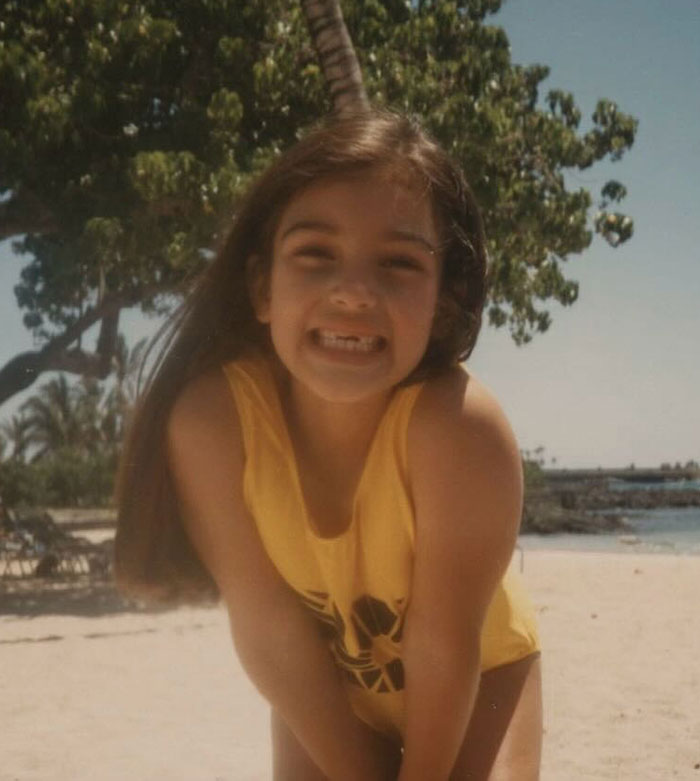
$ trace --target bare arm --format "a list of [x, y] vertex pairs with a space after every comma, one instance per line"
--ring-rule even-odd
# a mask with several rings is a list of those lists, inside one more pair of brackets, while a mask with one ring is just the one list
[[416, 558], [403, 652], [406, 675], [406, 719], [404, 735], [404, 756], [399, 781], [448, 779], [462, 744], [475, 701], [480, 677], [480, 635], [484, 617], [495, 589], [506, 568], [515, 542], [521, 507], [522, 480], [519, 453], [506, 419], [486, 390], [457, 372], [426, 387], [409, 430], [409, 459], [416, 511]]
[[239, 420], [225, 378], [219, 373], [201, 378], [187, 388], [173, 409], [167, 435], [170, 464], [187, 530], [201, 558], [214, 578], [228, 609], [233, 638], [240, 660], [254, 684], [288, 724], [319, 768], [332, 779], [388, 779], [376, 734], [362, 723], [352, 711], [326, 646], [307, 612], [270, 562], [242, 498], [243, 451]]

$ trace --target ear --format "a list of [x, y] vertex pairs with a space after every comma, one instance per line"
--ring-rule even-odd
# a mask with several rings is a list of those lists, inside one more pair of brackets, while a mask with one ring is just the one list
[[251, 255], [246, 262], [246, 279], [249, 297], [257, 318], [260, 323], [269, 323], [270, 318], [269, 314], [270, 302], [269, 279], [269, 273], [263, 267], [262, 261], [258, 255]]

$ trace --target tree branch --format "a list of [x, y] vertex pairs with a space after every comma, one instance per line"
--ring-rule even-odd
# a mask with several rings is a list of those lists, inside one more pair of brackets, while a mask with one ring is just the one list
[[[31, 386], [43, 371], [63, 371], [103, 379], [108, 376], [117, 342], [119, 315], [122, 308], [131, 306], [158, 292], [165, 292], [154, 286], [129, 295], [106, 296], [100, 304], [88, 310], [74, 323], [39, 350], [21, 353], [9, 360], [0, 370], [0, 405], [17, 393]], [[96, 353], [89, 353], [76, 348], [68, 349], [79, 336], [100, 320], [102, 321]]]

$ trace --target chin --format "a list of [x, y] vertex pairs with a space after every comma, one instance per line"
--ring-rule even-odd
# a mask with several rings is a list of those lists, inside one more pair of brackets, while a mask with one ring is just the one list
[[357, 367], [316, 367], [316, 371], [291, 372], [295, 382], [320, 400], [330, 403], [347, 404], [369, 402], [390, 394], [413, 370], [417, 364], [411, 363], [404, 369], [390, 366], [376, 367], [374, 371], [363, 371]]
[[341, 404], [353, 404], [365, 402], [378, 398], [391, 392], [396, 383], [374, 383], [343, 381], [321, 380], [317, 378], [310, 382], [304, 382], [296, 378], [297, 383], [303, 385], [305, 389], [320, 400], [330, 403]]

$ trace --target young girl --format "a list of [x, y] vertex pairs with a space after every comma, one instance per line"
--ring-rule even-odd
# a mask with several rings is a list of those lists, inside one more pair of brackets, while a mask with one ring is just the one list
[[456, 165], [410, 120], [387, 113], [372, 113], [331, 123], [309, 134], [266, 172], [240, 204], [227, 242], [183, 307], [176, 330], [137, 412], [122, 463], [116, 561], [119, 584], [134, 594], [176, 598], [220, 594], [228, 609], [235, 647], [247, 674], [271, 704], [274, 778], [301, 781], [313, 779], [510, 779], [524, 781], [538, 778], [541, 725], [538, 643], [530, 608], [506, 571], [519, 525], [522, 486], [519, 453], [507, 422], [491, 394], [458, 364], [470, 354], [478, 334], [485, 291], [485, 251], [481, 219], [470, 191]]

